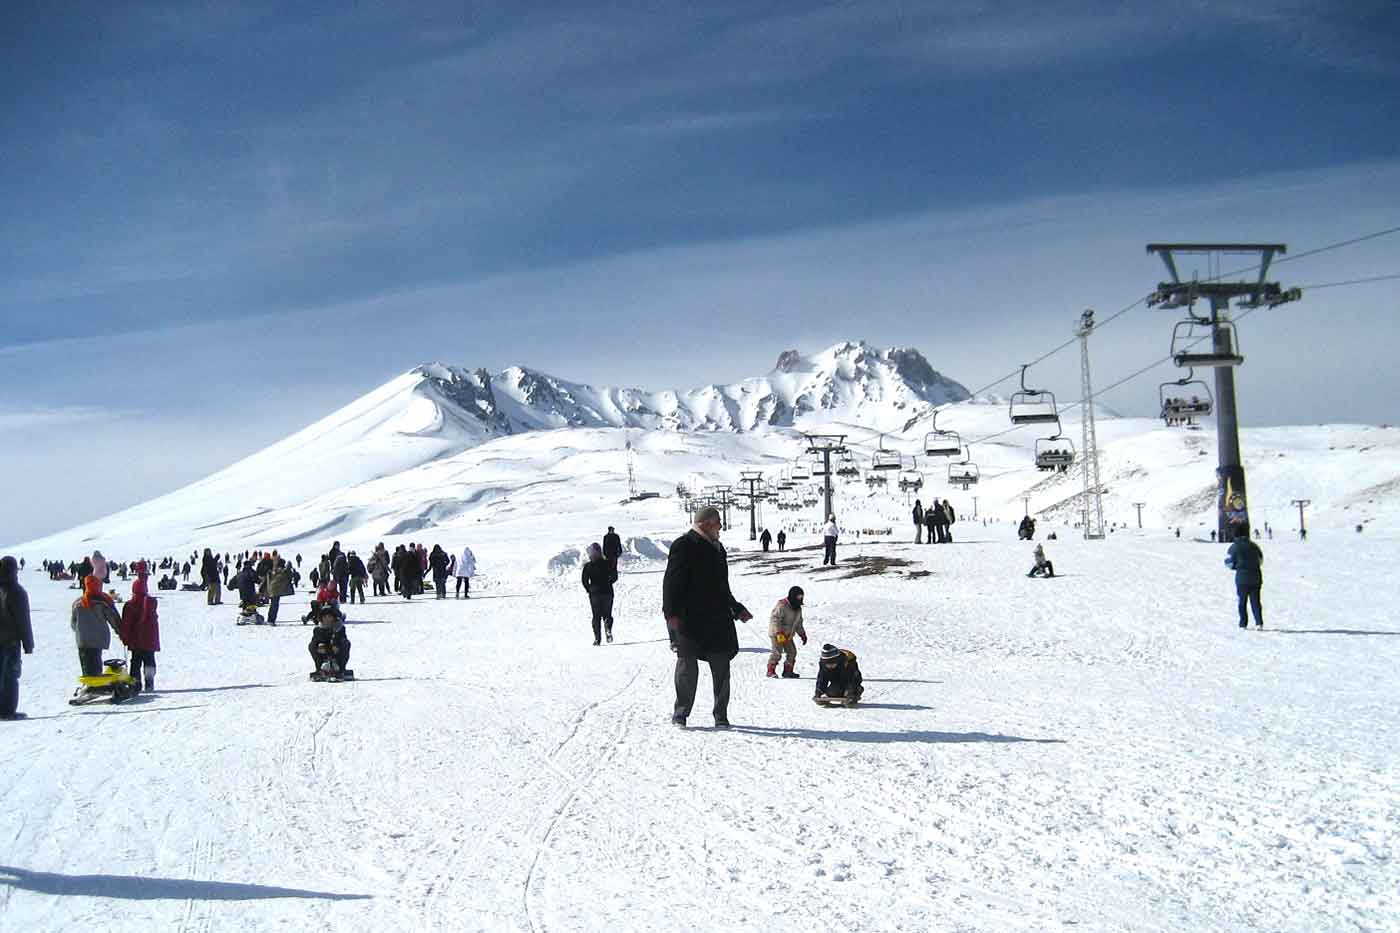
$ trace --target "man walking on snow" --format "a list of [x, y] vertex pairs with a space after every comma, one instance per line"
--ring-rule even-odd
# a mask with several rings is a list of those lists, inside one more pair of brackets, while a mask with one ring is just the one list
[[730, 662], [739, 653], [734, 619], [747, 622], [753, 615], [734, 598], [728, 582], [727, 554], [719, 539], [722, 518], [715, 507], [703, 507], [696, 515], [692, 529], [672, 543], [663, 582], [663, 610], [672, 649], [676, 653], [675, 682], [676, 698], [672, 718], [673, 724], [684, 727], [693, 706], [698, 682], [698, 660], [704, 658], [710, 667], [714, 696], [713, 718], [717, 729], [730, 729], [727, 713], [730, 682]]
[[620, 537], [613, 526], [609, 526], [607, 531], [602, 540], [602, 554], [604, 558], [610, 565], [615, 577], [617, 573], [618, 562], [623, 549]]
[[834, 515], [830, 515], [826, 524], [823, 529], [824, 556], [822, 565], [825, 566], [829, 564], [833, 566], [836, 564], [836, 548], [839, 531]]

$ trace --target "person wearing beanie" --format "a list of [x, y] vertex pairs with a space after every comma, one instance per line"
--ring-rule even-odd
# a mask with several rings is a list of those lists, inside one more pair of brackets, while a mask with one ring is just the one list
[[22, 665], [21, 654], [33, 654], [34, 643], [29, 602], [26, 590], [18, 582], [18, 564], [13, 556], [0, 557], [0, 720], [13, 720], [25, 718], [25, 714], [18, 712], [19, 686]]
[[848, 706], [858, 701], [863, 694], [862, 675], [854, 652], [827, 643], [822, 646], [814, 697], [814, 702], [821, 703], [824, 698], [844, 699]]
[[103, 673], [102, 652], [110, 646], [110, 634], [119, 629], [121, 621], [110, 597], [101, 590], [101, 579], [94, 575], [88, 575], [83, 581], [84, 595], [73, 604], [70, 619], [70, 626], [74, 634], [79, 657], [81, 673], [85, 676], [97, 676]]
[[692, 708], [698, 683], [698, 660], [704, 658], [710, 667], [714, 696], [713, 712], [716, 729], [730, 729], [727, 713], [729, 696], [731, 660], [739, 653], [735, 620], [748, 622], [753, 616], [734, 596], [728, 582], [727, 554], [719, 539], [723, 521], [718, 510], [708, 505], [696, 513], [692, 529], [672, 543], [663, 582], [662, 608], [672, 649], [677, 656], [674, 679], [676, 694], [671, 723], [684, 728]]
[[122, 608], [120, 627], [118, 633], [121, 640], [131, 652], [130, 675], [140, 683], [144, 680], [144, 690], [154, 691], [156, 667], [155, 653], [160, 650], [157, 599], [148, 596], [147, 577], [139, 575], [132, 585], [132, 596]]
[[618, 578], [614, 563], [607, 559], [599, 544], [593, 542], [587, 550], [588, 558], [582, 569], [581, 581], [589, 599], [592, 616], [592, 626], [594, 637], [594, 646], [600, 645], [605, 631], [607, 643], [612, 643], [614, 590], [613, 585]]
[[789, 591], [787, 597], [778, 601], [770, 614], [769, 632], [771, 647], [767, 668], [767, 677], [778, 677], [776, 666], [781, 656], [786, 655], [782, 678], [799, 678], [794, 669], [797, 651], [793, 637], [799, 637], [804, 645], [809, 641], [803, 623], [803, 612], [804, 592], [801, 587], [793, 586]]

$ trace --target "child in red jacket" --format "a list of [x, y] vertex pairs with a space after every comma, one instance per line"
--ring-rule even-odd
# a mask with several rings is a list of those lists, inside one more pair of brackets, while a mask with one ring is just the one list
[[131, 599], [124, 605], [118, 635], [131, 653], [130, 675], [148, 691], [154, 691], [156, 667], [155, 653], [160, 650], [157, 599], [147, 595], [147, 576], [140, 575], [133, 583]]

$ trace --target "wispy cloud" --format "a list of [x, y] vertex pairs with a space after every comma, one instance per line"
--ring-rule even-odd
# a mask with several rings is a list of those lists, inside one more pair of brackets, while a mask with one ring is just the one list
[[128, 410], [78, 406], [50, 408], [34, 408], [0, 411], [0, 432], [22, 432], [28, 430], [50, 430], [99, 421], [108, 422], [135, 416], [135, 412]]

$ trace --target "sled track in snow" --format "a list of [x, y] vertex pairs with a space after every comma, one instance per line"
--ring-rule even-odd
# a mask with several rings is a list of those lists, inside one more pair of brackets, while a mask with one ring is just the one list
[[[522, 907], [529, 928], [533, 931], [543, 931], [543, 924], [536, 922], [530, 908], [531, 892], [541, 857], [549, 848], [552, 837], [579, 795], [593, 779], [603, 764], [616, 754], [619, 742], [637, 713], [634, 708], [628, 710], [618, 721], [605, 753], [597, 756], [581, 777], [571, 779], [572, 785], [562, 802], [550, 812], [545, 822], [544, 831], [532, 857], [521, 889]], [[624, 685], [612, 695], [589, 704], [577, 715], [569, 733], [550, 754], [545, 763], [551, 770], [560, 771], [553, 763], [577, 736], [585, 721], [598, 709], [624, 695], [640, 677], [643, 668], [639, 667]]]

